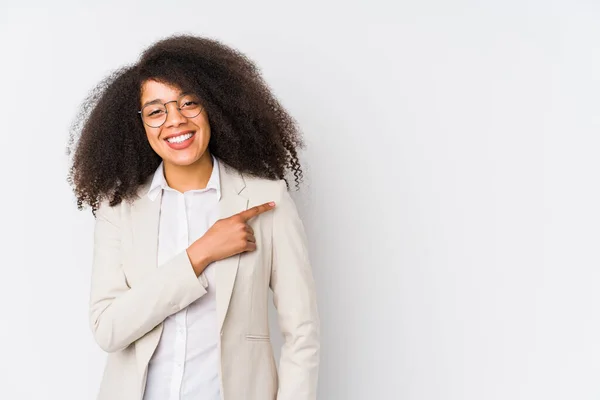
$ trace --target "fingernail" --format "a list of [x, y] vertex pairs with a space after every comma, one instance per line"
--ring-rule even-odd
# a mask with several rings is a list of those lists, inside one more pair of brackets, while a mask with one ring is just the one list
[[269, 205], [273, 207], [274, 205], [275, 207], [275, 202], [270, 202]]

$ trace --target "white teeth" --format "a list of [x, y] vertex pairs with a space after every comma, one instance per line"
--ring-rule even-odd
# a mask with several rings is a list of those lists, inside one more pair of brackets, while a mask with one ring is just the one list
[[189, 134], [186, 134], [174, 137], [167, 139], [168, 142], [173, 143], [180, 143], [192, 137], [193, 134], [191, 133], [187, 133]]

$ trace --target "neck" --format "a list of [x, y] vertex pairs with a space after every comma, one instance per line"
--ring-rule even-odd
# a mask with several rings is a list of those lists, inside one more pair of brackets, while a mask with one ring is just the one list
[[164, 163], [164, 172], [167, 183], [170, 187], [182, 193], [183, 193], [189, 190], [202, 189], [206, 188], [212, 172], [213, 164], [212, 156], [207, 150], [198, 161], [197, 160], [194, 164], [182, 166], [168, 163]]

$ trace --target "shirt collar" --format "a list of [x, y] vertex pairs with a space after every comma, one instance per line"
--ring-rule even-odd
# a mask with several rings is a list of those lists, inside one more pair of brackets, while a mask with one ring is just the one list
[[[153, 176], [147, 195], [151, 201], [155, 200], [162, 189], [170, 189], [167, 183], [164, 173], [164, 163], [161, 161]], [[213, 166], [210, 178], [205, 189], [199, 189], [199, 191], [204, 191], [210, 189], [216, 189], [218, 201], [221, 198], [221, 194], [219, 166], [217, 158], [213, 155]]]

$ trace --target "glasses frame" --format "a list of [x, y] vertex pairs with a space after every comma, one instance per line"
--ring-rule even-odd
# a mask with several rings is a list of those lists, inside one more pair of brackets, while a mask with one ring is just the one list
[[[199, 101], [198, 103], [199, 107], [199, 111], [196, 115], [189, 117], [183, 114], [179, 106], [179, 102], [183, 97], [192, 95], [194, 94], [188, 93], [182, 93], [176, 100], [172, 100], [165, 103], [154, 103], [148, 104], [138, 111], [138, 113], [143, 123], [144, 124], [152, 128], [159, 128], [167, 122], [169, 111], [166, 105], [173, 102], [177, 103], [177, 107], [176, 107], [178, 111], [185, 119], [194, 118], [199, 115], [203, 111], [203, 107]], [[142, 112], [145, 107], [155, 104], [162, 104], [165, 110], [165, 119], [160, 125], [156, 126], [151, 125], [145, 122]]]

